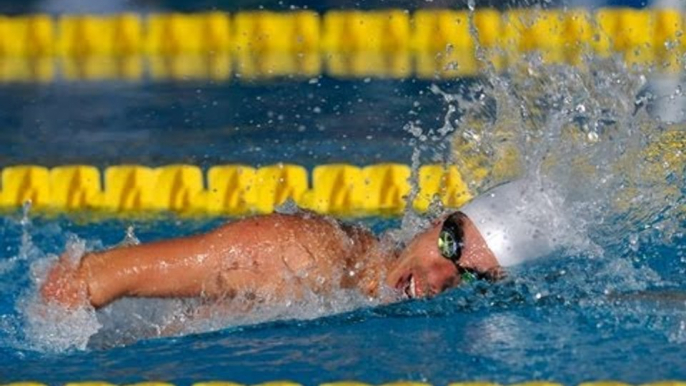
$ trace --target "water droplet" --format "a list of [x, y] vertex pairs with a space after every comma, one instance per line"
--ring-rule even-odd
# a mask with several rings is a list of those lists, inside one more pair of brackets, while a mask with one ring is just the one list
[[25, 226], [30, 225], [30, 220], [29, 216], [32, 205], [32, 201], [30, 199], [26, 200], [22, 206], [22, 217], [19, 223], [23, 226], [21, 227], [27, 227]]
[[451, 61], [444, 66], [444, 71], [454, 71], [458, 70], [458, 63], [453, 61]]
[[638, 250], [638, 244], [639, 238], [637, 234], [631, 234], [629, 237], [629, 245], [631, 250], [635, 252]]

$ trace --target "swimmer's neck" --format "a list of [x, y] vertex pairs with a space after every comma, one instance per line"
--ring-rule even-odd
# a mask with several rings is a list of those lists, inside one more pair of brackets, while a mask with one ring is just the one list
[[364, 295], [371, 298], [379, 298], [383, 294], [386, 287], [385, 280], [388, 273], [396, 263], [402, 250], [391, 239], [384, 236], [378, 237], [369, 231], [356, 228], [354, 232], [346, 230], [352, 242], [353, 248], [348, 258], [341, 282], [341, 288], [356, 288]]

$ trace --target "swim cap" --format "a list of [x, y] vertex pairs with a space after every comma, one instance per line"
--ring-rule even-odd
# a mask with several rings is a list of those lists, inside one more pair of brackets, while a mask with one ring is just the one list
[[475, 225], [502, 267], [511, 266], [549, 254], [555, 249], [554, 236], [555, 223], [551, 220], [555, 218], [553, 203], [537, 183], [531, 183], [527, 180], [517, 180], [496, 187], [475, 198], [460, 209]]

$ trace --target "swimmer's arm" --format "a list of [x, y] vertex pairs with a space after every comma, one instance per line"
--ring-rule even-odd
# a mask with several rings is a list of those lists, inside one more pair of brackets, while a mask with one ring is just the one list
[[89, 302], [96, 307], [101, 307], [119, 298], [126, 296], [151, 297], [186, 297], [199, 296], [207, 285], [208, 280], [219, 268], [217, 247], [213, 233], [114, 249], [87, 255], [83, 258], [79, 270], [85, 281]]
[[[235, 240], [232, 230], [236, 228], [230, 224], [207, 234], [198, 235], [119, 248], [84, 255], [78, 267], [65, 268], [64, 259], [54, 267], [42, 289], [43, 297], [72, 308], [82, 304], [85, 296], [90, 304], [97, 308], [104, 306], [117, 299], [128, 296], [141, 297], [194, 297], [203, 295], [216, 296], [221, 291], [226, 291], [226, 283], [239, 286], [256, 279], [255, 274], [250, 272], [221, 270], [221, 260], [228, 249], [240, 253], [240, 243], [230, 243]], [[220, 288], [219, 277], [223, 283]]]

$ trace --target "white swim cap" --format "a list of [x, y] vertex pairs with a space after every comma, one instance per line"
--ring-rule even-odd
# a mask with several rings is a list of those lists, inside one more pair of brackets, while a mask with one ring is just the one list
[[515, 265], [550, 254], [555, 249], [556, 245], [554, 234], [555, 222], [550, 220], [555, 219], [555, 211], [552, 202], [537, 183], [530, 183], [526, 180], [517, 180], [496, 187], [475, 198], [460, 209], [475, 225], [502, 267], [506, 267]]

